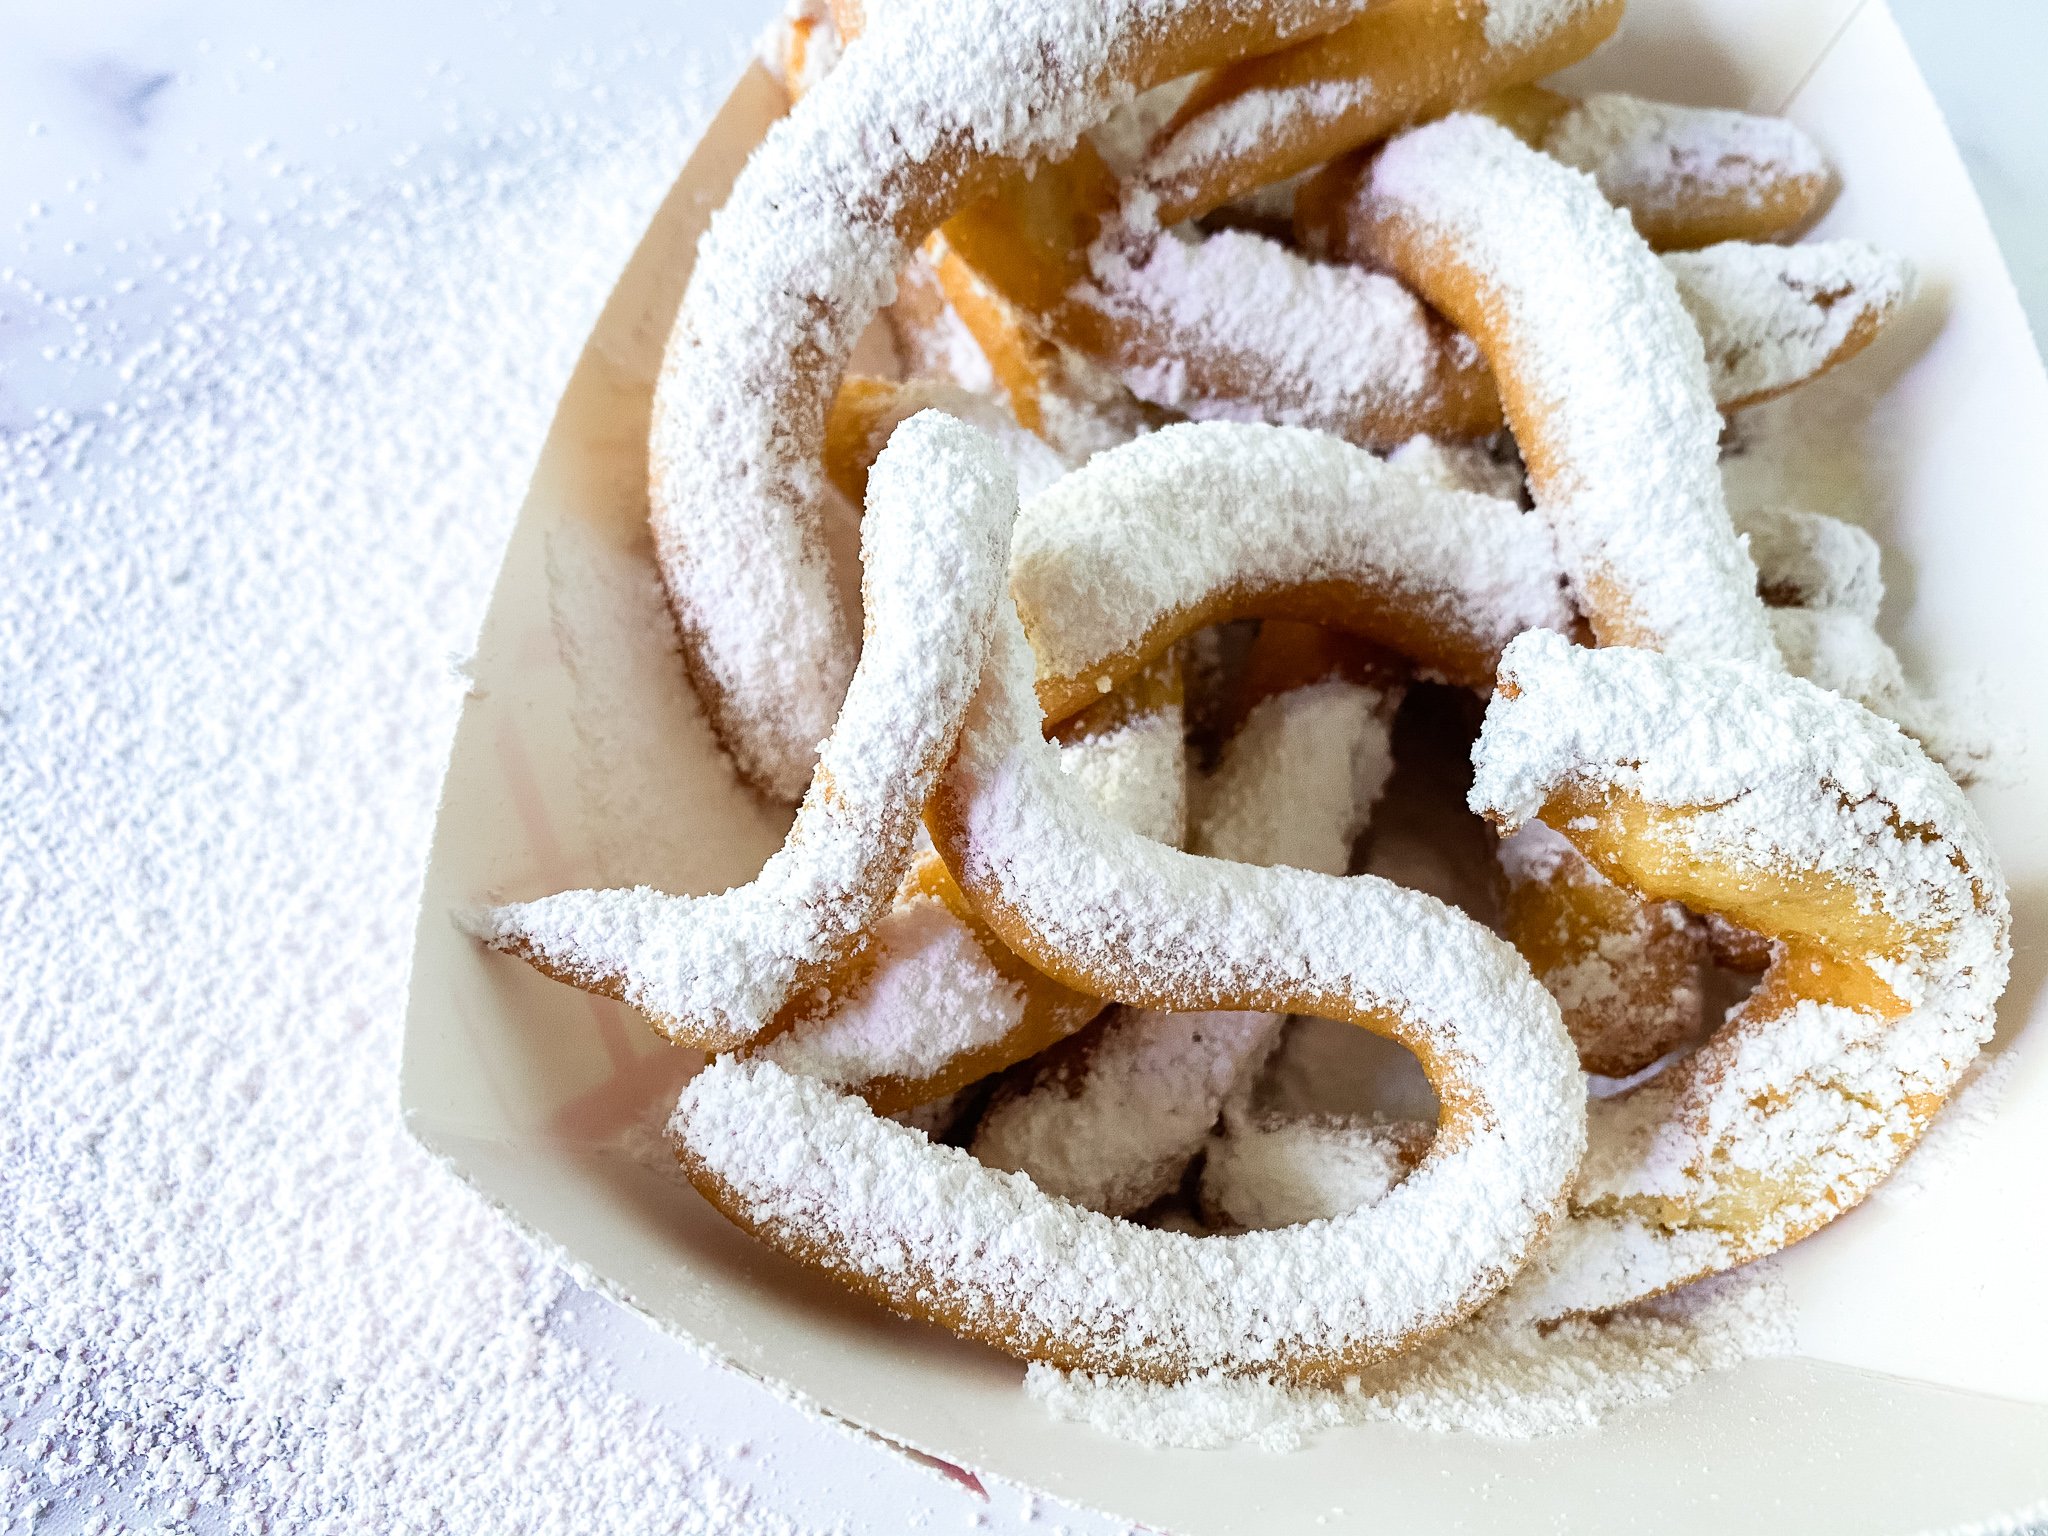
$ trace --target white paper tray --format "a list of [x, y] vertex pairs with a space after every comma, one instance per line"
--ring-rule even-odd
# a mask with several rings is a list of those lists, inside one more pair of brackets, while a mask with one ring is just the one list
[[[1992, 1124], [1923, 1199], [1874, 1202], [1798, 1248], [1783, 1265], [1799, 1310], [1799, 1358], [1749, 1363], [1579, 1437], [1509, 1444], [1374, 1425], [1329, 1433], [1284, 1461], [1252, 1450], [1147, 1453], [1051, 1419], [1021, 1394], [1017, 1364], [858, 1303], [739, 1235], [623, 1136], [667, 1104], [696, 1059], [662, 1045], [632, 1014], [484, 952], [454, 929], [448, 913], [481, 897], [640, 881], [697, 892], [749, 878], [783, 830], [731, 778], [683, 681], [655, 588], [645, 527], [644, 448], [652, 380], [699, 232], [783, 99], [758, 69], [743, 78], [669, 196], [605, 310], [566, 394], [503, 561], [446, 780], [418, 932], [402, 1084], [411, 1130], [528, 1232], [633, 1308], [804, 1405], [902, 1445], [1185, 1536], [1294, 1530], [1850, 1532], [1874, 1536], [1958, 1527], [2048, 1501], [2048, 1236], [2047, 771], [2023, 759], [2018, 782], [1977, 794], [2014, 887], [2018, 952], [2000, 1042], [2028, 1033]], [[1579, 76], [1677, 99], [1789, 112], [1827, 147], [1846, 185], [1825, 226], [1909, 252], [1930, 279], [1918, 313], [1844, 374], [1843, 389], [1898, 376], [1852, 446], [1868, 477], [1868, 523], [1888, 546], [1890, 629], [1919, 676], [1984, 673], [2031, 743], [2048, 744], [2048, 697], [2033, 676], [2047, 656], [2048, 482], [2034, 466], [2048, 435], [2048, 382], [1959, 157], [1884, 5], [1872, 0], [1635, 0], [1621, 37]]]

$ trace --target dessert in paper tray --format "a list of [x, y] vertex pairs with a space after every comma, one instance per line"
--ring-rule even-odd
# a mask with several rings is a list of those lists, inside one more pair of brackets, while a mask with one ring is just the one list
[[909, 1448], [1170, 1530], [1217, 1532], [1406, 1517], [1513, 1530], [1534, 1509], [1597, 1531], [1657, 1509], [1667, 1526], [1939, 1530], [2048, 1499], [2048, 1323], [2033, 1304], [2045, 1077], [2022, 1038], [2043, 978], [2027, 944], [2048, 843], [2020, 744], [2042, 724], [2024, 662], [2048, 641], [2019, 588], [2039, 519], [2023, 444], [2048, 423], [2048, 386], [1955, 153], [1883, 6], [1301, 1], [945, 9], [899, 3], [797, 10], [710, 129], [609, 303], [561, 407], [479, 643], [422, 910], [404, 1083], [415, 1133], [597, 1285], [804, 1403]]

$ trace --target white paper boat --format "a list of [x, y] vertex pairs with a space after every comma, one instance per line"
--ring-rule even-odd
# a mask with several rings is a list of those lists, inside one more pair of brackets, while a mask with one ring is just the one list
[[[758, 69], [743, 78], [674, 187], [611, 298], [565, 395], [503, 562], [449, 768], [418, 931], [402, 1086], [412, 1132], [535, 1238], [634, 1309], [799, 1403], [901, 1446], [1186, 1536], [1290, 1530], [1899, 1533], [1959, 1528], [2048, 1503], [2048, 896], [2048, 764], [2021, 759], [2018, 781], [1976, 794], [2014, 887], [2017, 951], [1999, 1041], [2018, 1050], [1993, 1119], [1922, 1199], [1875, 1201], [1797, 1248], [1782, 1267], [1798, 1308], [1798, 1358], [1749, 1362], [1578, 1437], [1513, 1444], [1378, 1425], [1328, 1432], [1301, 1453], [1142, 1451], [1050, 1417], [1020, 1391], [1018, 1364], [853, 1300], [734, 1231], [631, 1136], [666, 1107], [697, 1058], [662, 1045], [628, 1010], [551, 983], [459, 934], [448, 913], [480, 898], [637, 881], [697, 892], [750, 878], [783, 828], [733, 781], [684, 683], [653, 575], [645, 527], [644, 448], [652, 380], [699, 232], [783, 98]], [[1875, 0], [1635, 0], [1621, 37], [1579, 75], [1674, 99], [1787, 112], [1817, 136], [1846, 187], [1823, 227], [1908, 252], [1929, 280], [1918, 313], [1841, 376], [1806, 393], [1817, 413], [1897, 376], [1869, 418], [1816, 443], [1815, 474], [1832, 459], [1864, 466], [1870, 526], [1888, 546], [1889, 629], [1921, 679], [1983, 673], [2028, 741], [2048, 746], [2048, 605], [2040, 597], [2048, 565], [2048, 379], [1956, 150], [1885, 6]]]

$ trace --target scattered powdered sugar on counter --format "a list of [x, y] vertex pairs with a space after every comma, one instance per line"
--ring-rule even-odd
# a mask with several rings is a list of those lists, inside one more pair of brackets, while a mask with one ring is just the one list
[[[0, 311], [52, 342], [40, 359], [0, 323], [0, 373], [30, 392], [0, 402], [0, 532], [11, 566], [0, 618], [7, 728], [0, 738], [0, 900], [14, 941], [0, 1046], [0, 1529], [790, 1533], [801, 1519], [759, 1488], [774, 1450], [743, 1454], [751, 1408], [709, 1427], [649, 1406], [562, 1329], [589, 1301], [405, 1136], [396, 1109], [406, 961], [440, 773], [464, 686], [447, 661], [472, 635], [554, 404], [609, 287], [688, 150], [707, 94], [695, 62], [638, 39], [659, 68], [560, 62], [578, 116], [531, 118], [381, 172], [372, 186], [283, 173], [252, 216], [218, 188], [176, 226], [131, 243], [87, 242], [107, 270], [77, 297], [0, 270]], [[91, 410], [30, 410], [45, 377]]]
[[1204, 1448], [1250, 1443], [1271, 1452], [1295, 1451], [1325, 1429], [1380, 1422], [1439, 1432], [1465, 1432], [1496, 1439], [1523, 1439], [1587, 1431], [1630, 1406], [1666, 1398], [1703, 1373], [1782, 1351], [1791, 1344], [1785, 1303], [1768, 1268], [1757, 1266], [1615, 1314], [1602, 1321], [1571, 1320], [1545, 1328], [1481, 1316], [1428, 1345], [1350, 1381], [1342, 1391], [1300, 1390], [1261, 1380], [1211, 1375], [1173, 1387], [1033, 1367], [1027, 1371], [1026, 1389], [1055, 1415], [1149, 1447]]

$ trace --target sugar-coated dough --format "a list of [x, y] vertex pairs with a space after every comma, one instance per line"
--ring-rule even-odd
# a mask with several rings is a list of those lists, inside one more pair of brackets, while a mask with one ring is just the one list
[[1990, 1034], [2010, 955], [2009, 896], [1974, 812], [1950, 778], [1890, 722], [1799, 679], [1750, 666], [1680, 660], [1633, 648], [1581, 649], [1536, 632], [1510, 646], [1476, 755], [1472, 807], [1511, 828], [1540, 817], [1612, 878], [1652, 898], [1673, 899], [1777, 942], [1759, 987], [1700, 1050], [1644, 1085], [1591, 1105], [1588, 1162], [1573, 1195], [1572, 1216], [1513, 1297], [1532, 1316], [1605, 1310], [1780, 1249], [1859, 1203], [1909, 1151]]
[[860, 962], [910, 863], [920, 812], [955, 743], [988, 650], [991, 616], [1003, 602], [1006, 556], [1017, 500], [1015, 475], [989, 438], [947, 415], [926, 411], [903, 424], [875, 466], [862, 536], [868, 641], [788, 839], [752, 882], [715, 896], [682, 896], [646, 888], [572, 892], [484, 910], [471, 918], [478, 936], [563, 981], [621, 999], [680, 1043], [719, 1050], [742, 1045], [787, 1022], [789, 1010]]

